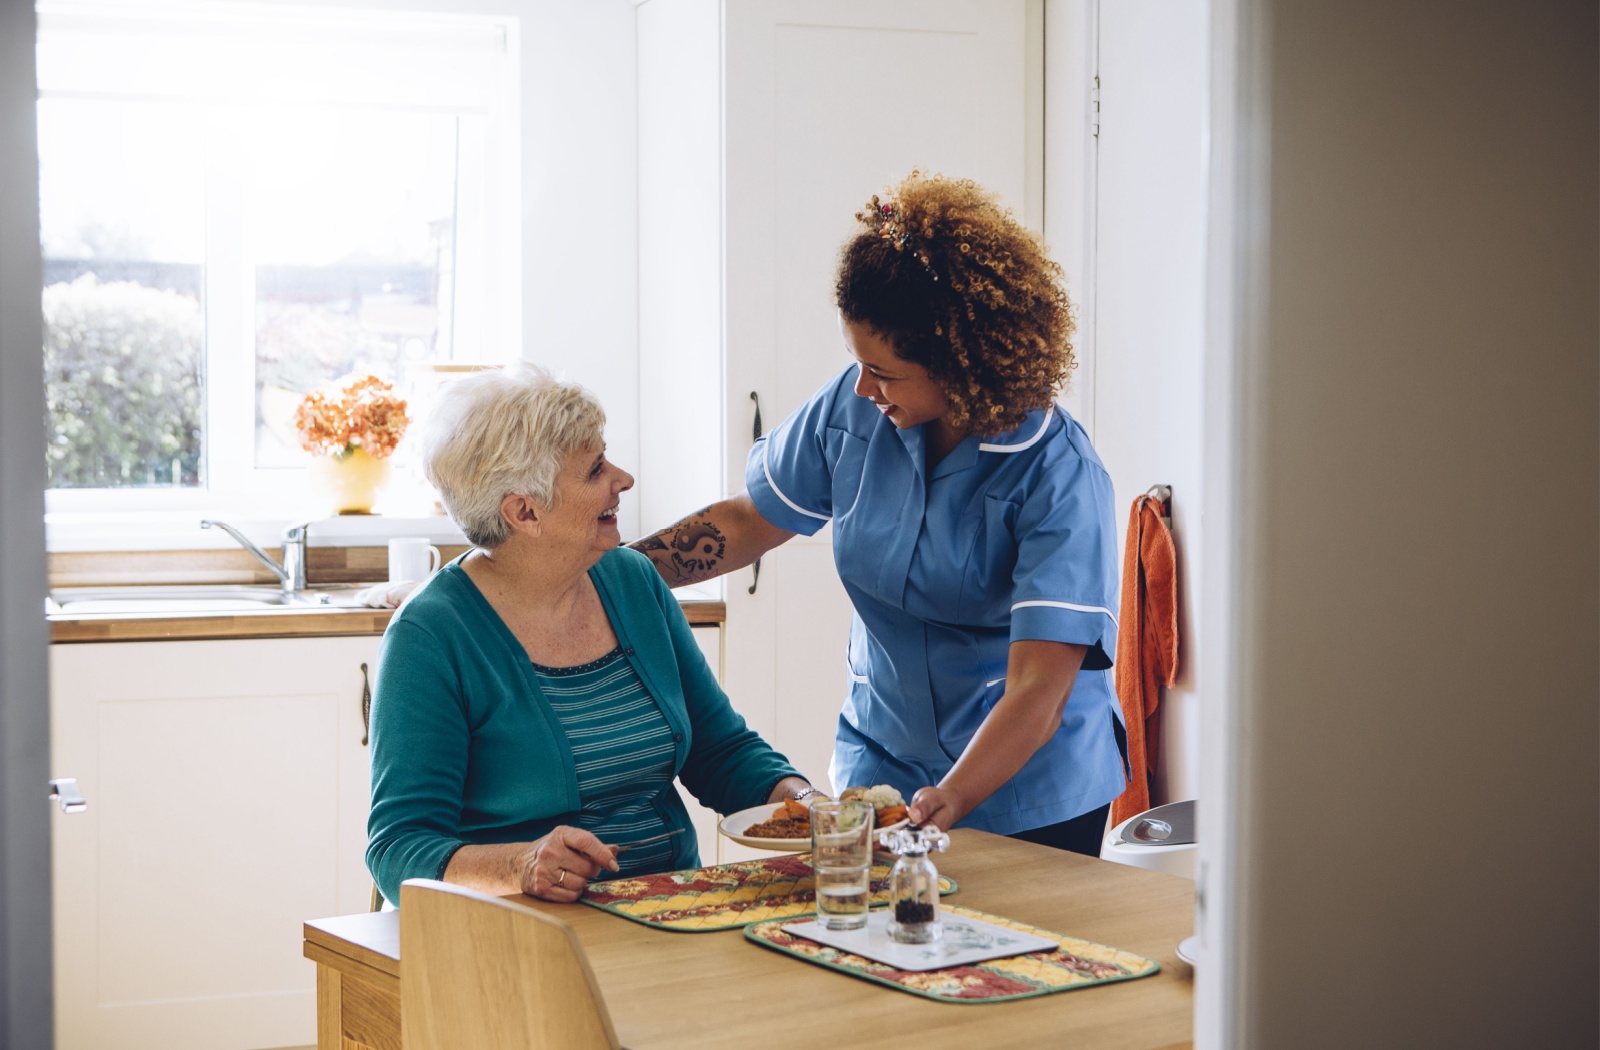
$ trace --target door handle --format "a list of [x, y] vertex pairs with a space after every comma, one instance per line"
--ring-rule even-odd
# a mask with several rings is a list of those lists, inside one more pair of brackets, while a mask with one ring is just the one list
[[60, 778], [49, 780], [51, 791], [49, 799], [59, 801], [62, 812], [67, 813], [81, 812], [87, 808], [87, 801], [79, 792], [77, 778]]
[[[759, 397], [757, 391], [751, 391], [749, 397], [755, 405], [753, 425], [753, 440], [759, 440], [763, 434], [763, 427]], [[752, 565], [753, 577], [747, 593], [754, 595], [757, 590], [761, 568], [761, 560], [758, 556]]]

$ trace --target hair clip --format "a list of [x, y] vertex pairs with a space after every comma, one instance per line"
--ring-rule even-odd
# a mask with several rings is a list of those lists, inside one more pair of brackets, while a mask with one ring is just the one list
[[881, 236], [892, 244], [896, 250], [903, 250], [906, 242], [905, 232], [900, 224], [897, 210], [894, 204], [886, 202], [879, 205], [880, 213], [883, 217], [879, 230]]
[[[897, 207], [893, 202], [880, 202], [878, 208], [881, 219], [879, 229], [880, 236], [898, 251], [905, 251], [909, 238]], [[939, 279], [926, 252], [913, 246], [912, 254], [922, 265], [935, 282]]]

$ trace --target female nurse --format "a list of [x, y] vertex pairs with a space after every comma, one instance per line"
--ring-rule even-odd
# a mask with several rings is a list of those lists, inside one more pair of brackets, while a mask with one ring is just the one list
[[1070, 309], [1059, 270], [1038, 239], [976, 184], [913, 173], [857, 215], [861, 227], [843, 249], [835, 286], [843, 343], [855, 361], [750, 450], [745, 491], [636, 543], [673, 587], [740, 568], [797, 534], [813, 534], [831, 519], [836, 567], [854, 607], [848, 653], [850, 686], [837, 727], [831, 776], [835, 787], [888, 783], [911, 798], [911, 819], [947, 828], [962, 825], [1097, 855], [1109, 805], [1126, 784], [1122, 722], [1109, 671], [1116, 644], [1117, 569], [1110, 480], [1082, 428], [1052, 401], [1073, 366]]

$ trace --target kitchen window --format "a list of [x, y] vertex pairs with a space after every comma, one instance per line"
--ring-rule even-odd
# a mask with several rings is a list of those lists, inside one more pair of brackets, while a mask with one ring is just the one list
[[39, 5], [39, 130], [50, 512], [192, 511], [284, 517], [307, 503], [305, 465], [291, 416], [304, 392], [351, 372], [371, 372], [415, 396], [443, 366], [511, 361], [520, 355], [518, 44], [515, 19], [219, 3], [48, 3]]

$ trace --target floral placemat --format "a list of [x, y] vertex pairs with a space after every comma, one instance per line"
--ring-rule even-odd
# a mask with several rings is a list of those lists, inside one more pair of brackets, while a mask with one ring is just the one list
[[[814, 879], [809, 854], [783, 855], [710, 867], [590, 883], [581, 902], [647, 925], [682, 932], [708, 932], [737, 928], [754, 923], [801, 918], [815, 913]], [[880, 863], [869, 870], [870, 906], [887, 905], [889, 865]], [[941, 895], [955, 892], [957, 884], [941, 874]]]
[[755, 923], [745, 928], [745, 938], [765, 946], [841, 972], [938, 1001], [956, 1003], [984, 1003], [1014, 1000], [1150, 976], [1160, 971], [1159, 963], [1106, 945], [1057, 934], [1034, 926], [960, 906], [946, 905], [943, 910], [1053, 940], [1062, 945], [1059, 951], [1040, 952], [920, 973], [905, 971], [786, 933], [783, 920]]

